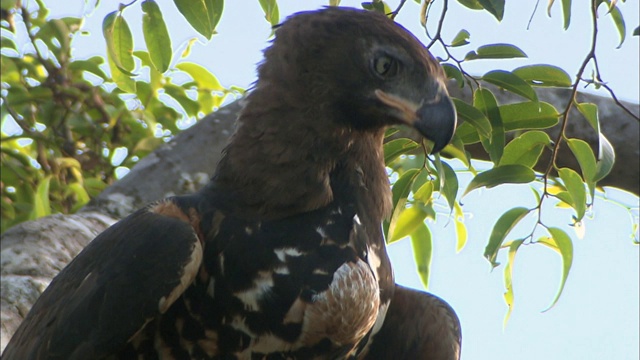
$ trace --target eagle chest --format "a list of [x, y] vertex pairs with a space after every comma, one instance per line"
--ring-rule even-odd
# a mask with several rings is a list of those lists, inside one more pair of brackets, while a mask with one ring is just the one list
[[187, 351], [190, 357], [211, 357], [233, 355], [238, 358], [261, 358], [267, 354], [278, 353], [291, 358], [311, 358], [321, 354], [348, 355], [372, 328], [379, 316], [383, 317], [380, 295], [379, 255], [372, 253], [379, 248], [371, 246], [358, 216], [352, 206], [336, 206], [282, 220], [266, 222], [248, 221], [216, 213], [205, 246], [203, 263], [195, 282], [162, 318], [156, 335], [171, 354]]

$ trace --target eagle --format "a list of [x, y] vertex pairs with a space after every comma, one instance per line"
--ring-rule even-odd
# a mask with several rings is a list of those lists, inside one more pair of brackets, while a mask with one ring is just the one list
[[454, 311], [443, 301], [431, 295], [395, 285], [381, 226], [392, 205], [382, 146], [387, 126], [407, 125], [432, 142], [432, 153], [446, 147], [456, 127], [456, 112], [445, 88], [445, 76], [438, 63], [415, 37], [381, 13], [331, 7], [294, 14], [276, 28], [273, 42], [264, 52], [264, 61], [258, 66], [258, 77], [237, 120], [237, 126], [209, 183], [195, 194], [166, 198], [140, 209], [101, 233], [57, 275], [35, 304], [5, 349], [3, 360], [48, 359], [458, 359], [460, 347], [460, 326]]

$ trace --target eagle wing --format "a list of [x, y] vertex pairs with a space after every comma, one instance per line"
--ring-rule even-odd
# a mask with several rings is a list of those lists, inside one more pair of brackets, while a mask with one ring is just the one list
[[5, 360], [18, 359], [87, 359], [102, 358], [118, 351], [151, 320], [165, 312], [195, 278], [202, 260], [203, 249], [194, 222], [199, 221], [194, 209], [189, 215], [169, 199], [141, 209], [115, 224], [97, 237], [55, 278], [33, 307], [2, 355]]

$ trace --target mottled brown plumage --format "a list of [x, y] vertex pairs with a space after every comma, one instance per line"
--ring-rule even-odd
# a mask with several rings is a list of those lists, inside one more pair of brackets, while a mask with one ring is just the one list
[[[403, 289], [394, 296], [394, 281], [380, 225], [390, 209], [390, 192], [383, 159], [382, 144], [386, 126], [399, 124], [411, 126], [433, 141], [435, 152], [445, 147], [455, 128], [455, 110], [443, 84], [444, 76], [436, 61], [413, 36], [381, 14], [349, 9], [330, 8], [294, 15], [278, 28], [273, 45], [265, 51], [265, 61], [259, 66], [258, 79], [239, 118], [237, 128], [209, 185], [194, 195], [169, 198], [143, 208], [103, 232], [57, 276], [33, 308], [5, 350], [4, 359], [220, 359], [335, 359], [372, 357], [383, 344], [400, 345], [395, 330], [405, 298]], [[430, 329], [430, 320], [420, 321], [417, 334], [405, 334], [421, 344], [422, 329]], [[384, 321], [388, 309], [392, 320]]]

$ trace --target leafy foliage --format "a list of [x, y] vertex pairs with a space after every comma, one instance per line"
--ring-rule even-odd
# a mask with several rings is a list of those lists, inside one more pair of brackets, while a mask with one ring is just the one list
[[[153, 0], [145, 0], [120, 6], [103, 19], [103, 33], [107, 45], [104, 56], [81, 59], [72, 57], [73, 38], [82, 32], [83, 18], [50, 19], [43, 0], [31, 8], [23, 7], [19, 1], [2, 2], [2, 69], [1, 112], [3, 131], [0, 159], [3, 170], [1, 180], [2, 231], [20, 222], [55, 213], [71, 213], [77, 211], [143, 157], [180, 131], [179, 121], [196, 120], [217, 109], [229, 94], [243, 93], [241, 89], [224, 87], [206, 67], [185, 60], [188, 49], [180, 57], [172, 46], [171, 34], [163, 19], [163, 9]], [[441, 46], [448, 56], [440, 61], [448, 77], [473, 93], [472, 104], [453, 98], [459, 119], [463, 121], [443, 153], [446, 158], [428, 158], [423, 149], [429, 146], [405, 137], [395, 129], [389, 130], [384, 149], [385, 160], [393, 177], [393, 213], [384, 227], [389, 243], [410, 237], [420, 278], [427, 288], [434, 242], [427, 222], [442, 217], [454, 219], [459, 252], [468, 240], [460, 198], [477, 189], [513, 184], [530, 184], [538, 201], [535, 208], [516, 207], [505, 212], [495, 223], [484, 253], [492, 268], [500, 265], [496, 258], [504, 251], [507, 257], [504, 273], [507, 320], [513, 307], [513, 262], [522, 245], [544, 245], [561, 255], [563, 266], [561, 286], [551, 306], [558, 301], [574, 258], [572, 240], [563, 229], [545, 225], [543, 211], [550, 198], [570, 208], [573, 224], [581, 222], [594, 198], [597, 183], [611, 171], [616, 153], [600, 129], [597, 105], [577, 102], [575, 97], [579, 84], [603, 86], [594, 54], [595, 42], [574, 79], [564, 70], [551, 64], [531, 64], [509, 71], [495, 69], [479, 77], [464, 71], [467, 62], [521, 58], [528, 55], [514, 44], [485, 44], [469, 51], [459, 60], [450, 50], [469, 46], [472, 33], [460, 28], [448, 43], [441, 33], [449, 1], [445, 1], [436, 31], [427, 47]], [[210, 40], [223, 14], [224, 0], [174, 0], [175, 6], [195, 32]], [[576, 107], [599, 137], [598, 157], [584, 140], [564, 136], [571, 108]], [[615, 0], [595, 0], [591, 2], [593, 34], [598, 30], [597, 8], [604, 3], [620, 36], [620, 47], [627, 36], [624, 18]], [[573, 97], [563, 110], [538, 100], [536, 87], [557, 87], [571, 89]], [[505, 0], [457, 0], [457, 4], [476, 11], [485, 11], [498, 21], [504, 19]], [[136, 50], [125, 10], [138, 4], [142, 10], [142, 26], [146, 51]], [[467, 147], [477, 145], [484, 147], [493, 164], [479, 172], [473, 166]], [[578, 161], [580, 171], [557, 167], [555, 161], [560, 145], [566, 144]], [[272, 26], [281, 22], [277, 0], [258, 0], [267, 21]], [[362, 2], [363, 8], [384, 13], [393, 18], [402, 8], [404, 1], [393, 11], [385, 1]], [[519, 96], [522, 102], [499, 104], [488, 83]], [[536, 221], [527, 237], [512, 239], [511, 231], [532, 216]], [[561, 0], [564, 30], [570, 27], [572, 0]], [[428, 29], [432, 24], [426, 16], [435, 2], [422, 1], [421, 23]], [[458, 173], [471, 172], [474, 176], [461, 194]], [[542, 130], [560, 124], [563, 130], [555, 140]], [[589, 63], [594, 69], [593, 80], [583, 80]], [[552, 158], [549, 164], [539, 164], [544, 153]], [[554, 0], [548, 0], [547, 14], [552, 15]], [[22, 22], [27, 32], [20, 32], [14, 21]], [[341, 1], [329, 0], [330, 6], [338, 6]], [[443, 206], [449, 213], [437, 213]], [[21, 40], [29, 46], [17, 46]]]

